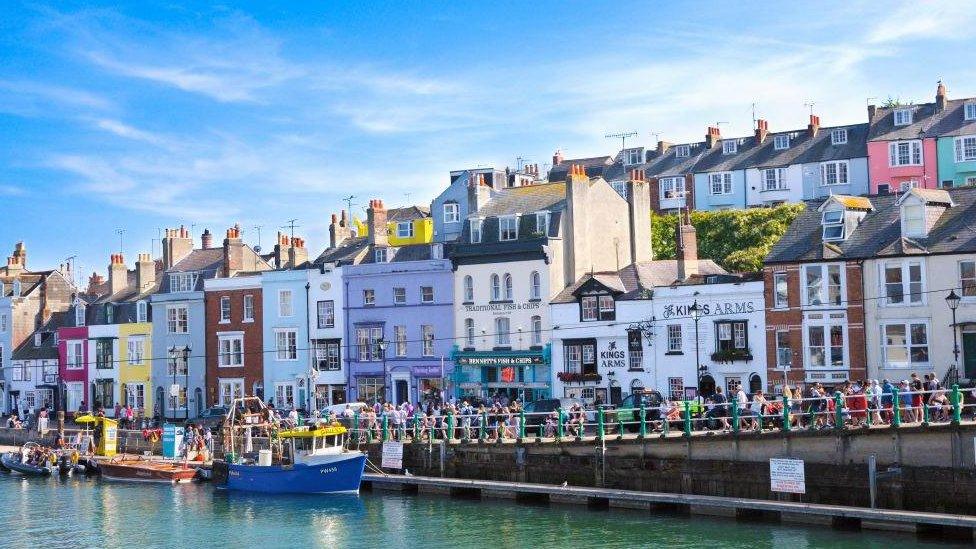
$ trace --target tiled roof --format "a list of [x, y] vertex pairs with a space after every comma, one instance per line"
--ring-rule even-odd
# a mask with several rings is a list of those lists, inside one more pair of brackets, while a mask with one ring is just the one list
[[911, 190], [903, 194], [901, 199], [902, 201], [909, 196], [916, 196], [920, 198], [928, 204], [939, 204], [948, 206], [953, 204], [952, 198], [946, 190], [940, 189], [934, 189], [912, 188]]
[[972, 222], [976, 217], [976, 187], [964, 187], [946, 191], [955, 205], [945, 210], [926, 237], [902, 238], [901, 233], [899, 198], [897, 194], [872, 196], [870, 201], [874, 207], [845, 241], [824, 243], [822, 239], [821, 214], [818, 210], [823, 201], [807, 201], [805, 210], [799, 214], [779, 242], [775, 244], [766, 259], [766, 263], [783, 263], [817, 261], [825, 259], [864, 259], [882, 256], [890, 256], [976, 252], [976, 228]]
[[838, 202], [846, 208], [869, 211], [875, 208], [869, 198], [861, 196], [839, 195], [832, 195], [828, 200], [831, 198]]
[[44, 333], [40, 346], [35, 346], [33, 335], [24, 340], [25, 341], [12, 352], [12, 360], [55, 360], [59, 358], [57, 346], [55, 342], [54, 334], [59, 327], [66, 326], [67, 313], [63, 312], [54, 312], [46, 323], [37, 330]]
[[313, 262], [313, 265], [320, 266], [325, 263], [350, 264], [354, 264], [360, 262], [365, 255], [369, 245], [368, 237], [353, 237], [343, 240], [337, 247], [325, 249]]
[[548, 175], [549, 182], [564, 182], [572, 165], [582, 165], [586, 172], [587, 176], [592, 177], [604, 176], [605, 172], [613, 162], [613, 156], [603, 156], [574, 159], [565, 159], [558, 165], [551, 168]]
[[[937, 110], [935, 103], [929, 103], [891, 107], [877, 107], [874, 115], [870, 121], [870, 131], [868, 137], [870, 141], [881, 140], [915, 139], [926, 137], [955, 136], [969, 134], [976, 134], [976, 120], [965, 121], [964, 116], [964, 104], [976, 101], [976, 98], [948, 100], [946, 109], [941, 112]], [[894, 111], [909, 108], [914, 110], [912, 123], [907, 125], [894, 126]]]
[[[418, 244], [404, 246], [387, 248], [387, 263], [399, 263], [413, 261], [421, 261], [431, 259], [431, 244]], [[367, 253], [362, 259], [361, 263], [365, 264], [370, 263], [375, 263], [375, 254]]]
[[169, 273], [190, 272], [212, 270], [216, 270], [222, 265], [223, 259], [223, 248], [201, 248], [192, 250], [188, 255], [179, 261], [166, 271]]
[[[655, 287], [670, 286], [678, 282], [678, 260], [656, 260], [629, 265], [617, 272], [598, 272], [585, 275], [571, 285], [560, 292], [551, 302], [556, 303], [567, 303], [576, 301], [575, 292], [588, 281], [593, 279], [611, 289], [624, 292], [618, 299], [627, 300], [646, 299], [641, 290], [651, 290]], [[730, 275], [727, 271], [718, 265], [713, 260], [698, 260], [699, 277], [693, 277], [682, 283], [701, 283], [704, 276], [715, 275]]]
[[425, 206], [418, 206], [417, 205], [399, 208], [394, 208], [387, 210], [387, 216], [388, 222], [403, 222], [423, 218], [428, 218], [431, 216], [429, 207]]
[[476, 217], [491, 217], [509, 215], [517, 213], [529, 213], [542, 210], [547, 210], [551, 211], [564, 208], [566, 188], [564, 182], [558, 182], [509, 188], [498, 191], [485, 206], [478, 210]]

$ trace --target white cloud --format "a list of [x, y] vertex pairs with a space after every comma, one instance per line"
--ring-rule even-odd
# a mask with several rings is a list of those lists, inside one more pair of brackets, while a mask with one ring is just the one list
[[141, 141], [153, 144], [159, 144], [163, 142], [162, 138], [150, 132], [144, 131], [115, 120], [107, 119], [100, 119], [95, 121], [95, 125], [100, 129], [107, 131], [121, 137], [138, 141]]
[[868, 33], [868, 43], [892, 43], [909, 40], [926, 38], [949, 39], [964, 39], [976, 36], [976, 0], [955, 0], [946, 2], [926, 1], [905, 3], [893, 10], [886, 10], [886, 14]]

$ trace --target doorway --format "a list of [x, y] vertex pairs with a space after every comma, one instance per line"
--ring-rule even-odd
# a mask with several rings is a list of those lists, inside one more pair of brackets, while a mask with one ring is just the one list
[[964, 377], [970, 380], [976, 379], [976, 332], [972, 331], [964, 331], [962, 334], [962, 340], [963, 362]]
[[394, 381], [394, 403], [398, 405], [408, 401], [409, 397], [409, 384], [407, 380], [403, 379], [398, 379]]

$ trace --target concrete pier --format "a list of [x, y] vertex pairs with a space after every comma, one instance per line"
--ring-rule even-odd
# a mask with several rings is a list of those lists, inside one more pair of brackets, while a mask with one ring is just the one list
[[396, 490], [439, 494], [470, 498], [500, 498], [526, 502], [576, 504], [596, 508], [616, 507], [676, 514], [721, 516], [743, 520], [769, 520], [792, 523], [802, 523], [844, 529], [874, 529], [913, 533], [927, 537], [966, 541], [972, 541], [976, 527], [976, 516], [894, 510], [819, 504], [686, 494], [647, 492], [616, 489], [526, 483], [394, 475], [365, 474], [362, 489]]

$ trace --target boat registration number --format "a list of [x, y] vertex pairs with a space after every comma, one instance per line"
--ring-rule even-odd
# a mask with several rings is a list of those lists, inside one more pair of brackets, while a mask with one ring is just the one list
[[337, 467], [330, 467], [326, 468], [320, 469], [320, 474], [325, 474], [334, 473], [338, 471]]

